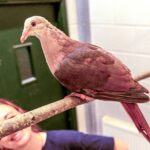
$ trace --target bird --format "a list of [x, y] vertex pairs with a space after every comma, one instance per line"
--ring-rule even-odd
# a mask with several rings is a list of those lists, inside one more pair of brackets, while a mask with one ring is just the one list
[[39, 39], [48, 66], [53, 76], [64, 86], [71, 91], [72, 91], [71, 96], [75, 96], [85, 101], [91, 99], [97, 99], [107, 101], [115, 101], [120, 102], [132, 120], [139, 131], [150, 143], [150, 129], [149, 125], [143, 115], [137, 103], [143, 103], [149, 101], [148, 90], [133, 79], [130, 69], [124, 64], [115, 56], [101, 47], [88, 43], [82, 42], [72, 39], [67, 35], [55, 26], [49, 21], [45, 18], [41, 16], [31, 16], [25, 20], [23, 29], [22, 34], [20, 38], [21, 43], [25, 42], [29, 36], [34, 36]]

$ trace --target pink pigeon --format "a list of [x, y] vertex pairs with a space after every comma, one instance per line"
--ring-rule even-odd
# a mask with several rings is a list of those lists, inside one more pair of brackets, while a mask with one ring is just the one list
[[130, 71], [120, 60], [110, 53], [102, 48], [88, 43], [83, 43], [72, 39], [50, 23], [49, 21], [44, 18], [40, 16], [33, 16], [25, 20], [24, 27], [22, 35], [20, 39], [22, 44], [29, 36], [33, 36], [37, 37], [40, 41], [46, 61], [48, 65], [51, 72], [58, 81], [67, 88], [73, 92], [70, 96], [76, 96], [84, 100], [93, 99], [97, 99], [109, 101], [116, 101], [120, 102], [127, 112], [133, 121], [137, 128], [150, 143], [150, 128], [141, 111], [137, 104], [138, 103], [143, 103], [149, 101], [149, 97], [145, 94], [149, 91], [133, 79]]

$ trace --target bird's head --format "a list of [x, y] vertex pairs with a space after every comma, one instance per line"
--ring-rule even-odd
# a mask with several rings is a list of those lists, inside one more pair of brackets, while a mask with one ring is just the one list
[[25, 20], [24, 24], [24, 28], [22, 34], [20, 38], [21, 43], [25, 43], [23, 42], [30, 36], [34, 36], [39, 37], [42, 33], [42, 32], [45, 28], [46, 27], [53, 28], [51, 29], [55, 28], [53, 25], [44, 18], [40, 16], [32, 16], [34, 17], [30, 17]]

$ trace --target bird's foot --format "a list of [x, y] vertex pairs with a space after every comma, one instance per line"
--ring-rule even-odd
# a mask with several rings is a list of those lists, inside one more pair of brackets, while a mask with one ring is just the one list
[[85, 94], [76, 93], [72, 93], [69, 95], [67, 95], [73, 97], [77, 97], [81, 99], [82, 100], [87, 102], [92, 100], [94, 98], [84, 95]]

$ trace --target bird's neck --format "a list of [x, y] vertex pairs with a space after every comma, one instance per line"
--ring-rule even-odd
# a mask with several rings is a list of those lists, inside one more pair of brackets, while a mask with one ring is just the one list
[[45, 56], [45, 58], [50, 70], [51, 70], [52, 74], [54, 74], [54, 72], [58, 69], [59, 65], [65, 54], [64, 55], [63, 49], [69, 45], [73, 42], [73, 40], [71, 41], [69, 37], [67, 37], [64, 33], [60, 32], [62, 31], [51, 33], [48, 29], [46, 30], [45, 31], [40, 38], [39, 37], [42, 46], [43, 52]]

